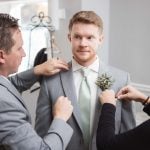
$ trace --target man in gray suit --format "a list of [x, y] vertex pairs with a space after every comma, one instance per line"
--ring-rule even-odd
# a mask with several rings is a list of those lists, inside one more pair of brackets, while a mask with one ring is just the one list
[[7, 14], [0, 13], [0, 145], [0, 149], [21, 150], [65, 150], [66, 147], [72, 135], [73, 131], [69, 124], [66, 123], [72, 113], [73, 108], [69, 99], [62, 96], [57, 99], [53, 109], [53, 113], [54, 117], [44, 138], [39, 137], [32, 127], [31, 124], [31, 119], [30, 115], [22, 98], [20, 93], [25, 90], [31, 87], [38, 79], [38, 75], [52, 75], [58, 72], [63, 69], [68, 69], [68, 65], [63, 62], [64, 61], [52, 59], [25, 72], [19, 73], [14, 76], [8, 77], [11, 74], [15, 73], [17, 71], [22, 59], [25, 55], [24, 49], [22, 47], [23, 43], [22, 39], [21, 32], [18, 25], [18, 20], [14, 18]]
[[[41, 84], [41, 88], [37, 105], [36, 116], [36, 124], [35, 128], [38, 134], [43, 137], [47, 134], [48, 128], [51, 123], [53, 119], [52, 109], [55, 103], [55, 99], [62, 95], [68, 97], [73, 105], [74, 109], [71, 117], [68, 121], [68, 124], [70, 124], [74, 131], [73, 135], [66, 149], [67, 150], [96, 150], [96, 135], [98, 120], [100, 113], [101, 109], [101, 105], [98, 100], [98, 96], [102, 90], [95, 84], [97, 77], [104, 73], [105, 73], [112, 77], [115, 81], [111, 88], [116, 92], [122, 87], [128, 84], [129, 80], [129, 74], [125, 72], [110, 66], [106, 65], [100, 61], [97, 55], [97, 50], [101, 45], [103, 41], [103, 23], [100, 17], [92, 11], [80, 11], [74, 15], [70, 21], [69, 26], [69, 32], [68, 37], [70, 41], [72, 48], [72, 60], [69, 64], [70, 70], [60, 73], [51, 77], [46, 77]], [[78, 101], [79, 101], [80, 85], [82, 79], [82, 75], [81, 68], [86, 68], [90, 69], [90, 73], [87, 77], [89, 84], [91, 97], [90, 112], [90, 139], [88, 144], [88, 148], [85, 148], [85, 144], [83, 132], [84, 129], [82, 125], [81, 110]], [[123, 132], [134, 127], [135, 125], [135, 121], [131, 102], [123, 101], [118, 101], [117, 105], [116, 118], [116, 133]], [[87, 103], [86, 98], [84, 103]]]

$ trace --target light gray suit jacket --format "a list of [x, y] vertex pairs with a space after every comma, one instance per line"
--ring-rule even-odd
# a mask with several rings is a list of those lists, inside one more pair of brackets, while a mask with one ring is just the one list
[[[70, 124], [74, 131], [72, 138], [67, 148], [67, 150], [84, 150], [84, 144], [82, 132], [80, 113], [79, 107], [77, 101], [77, 97], [75, 92], [75, 88], [72, 69], [70, 63], [70, 70], [65, 72], [61, 72], [61, 73], [51, 77], [45, 78], [42, 83], [40, 92], [37, 105], [36, 116], [36, 123], [35, 128], [37, 132], [41, 137], [45, 136], [48, 130], [48, 128], [51, 123], [53, 119], [52, 113], [52, 109], [56, 99], [60, 96], [62, 95], [66, 96], [70, 99], [72, 104], [74, 108], [72, 117], [69, 119], [68, 123]], [[116, 133], [119, 133], [135, 127], [135, 122], [134, 115], [131, 102], [122, 101], [118, 101], [117, 103], [116, 118]], [[101, 62], [100, 64], [99, 75], [103, 73], [107, 73], [112, 76], [115, 80], [114, 85], [113, 83], [112, 89], [116, 92], [122, 87], [128, 84], [129, 78], [129, 74], [125, 72], [112, 67], [106, 65]], [[91, 138], [90, 146], [89, 150], [96, 150], [96, 136], [98, 121], [101, 110], [101, 105], [99, 101], [98, 100], [98, 95], [100, 94], [101, 90], [100, 88], [97, 88], [97, 102], [95, 112], [95, 114], [93, 130]]]
[[27, 89], [37, 81], [37, 77], [33, 74], [33, 70], [32, 69], [30, 70], [19, 74], [10, 78], [10, 81], [8, 81], [1, 76], [0, 77], [0, 145], [7, 145], [12, 150], [64, 150], [66, 147], [72, 135], [73, 131], [71, 127], [68, 124], [61, 120], [57, 119], [53, 120], [51, 126], [47, 131], [47, 135], [42, 140], [37, 134], [34, 130], [31, 125], [31, 118], [29, 113], [24, 102], [23, 101], [20, 93], [18, 92], [21, 92]]

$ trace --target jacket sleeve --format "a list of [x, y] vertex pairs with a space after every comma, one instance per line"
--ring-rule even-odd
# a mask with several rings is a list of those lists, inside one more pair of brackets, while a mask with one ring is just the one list
[[39, 77], [34, 74], [33, 68], [31, 69], [30, 69], [26, 71], [19, 73], [18, 73], [14, 75], [9, 77], [9, 79], [11, 82], [16, 88], [19, 92], [22, 92], [28, 89], [37, 81], [38, 81]]
[[65, 150], [66, 147], [72, 135], [73, 131], [71, 127], [65, 122], [62, 120], [58, 119], [54, 119], [46, 134], [43, 139], [37, 135], [37, 134], [34, 130], [31, 125], [28, 121], [29, 116], [28, 112], [24, 106], [22, 105], [21, 100], [17, 99], [12, 93], [8, 92], [6, 88], [2, 86], [0, 86], [1, 91], [0, 96], [0, 143], [5, 145], [9, 145], [11, 148], [11, 150]]

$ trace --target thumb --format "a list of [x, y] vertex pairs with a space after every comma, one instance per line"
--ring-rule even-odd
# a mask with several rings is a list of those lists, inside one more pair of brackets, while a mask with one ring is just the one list
[[117, 98], [120, 99], [127, 99], [129, 97], [128, 92], [127, 94], [123, 94], [117, 95]]

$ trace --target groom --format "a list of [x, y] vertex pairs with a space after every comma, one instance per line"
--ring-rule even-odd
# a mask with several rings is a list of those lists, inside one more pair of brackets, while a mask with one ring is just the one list
[[[55, 103], [55, 101], [60, 95], [66, 96], [70, 99], [72, 104], [74, 108], [72, 117], [68, 121], [74, 132], [72, 137], [66, 150], [96, 150], [96, 132], [98, 123], [98, 119], [100, 114], [101, 109], [101, 105], [98, 100], [98, 95], [100, 94], [101, 90], [95, 83], [98, 76], [99, 76], [103, 73], [106, 73], [112, 76], [116, 80], [111, 88], [116, 92], [122, 87], [129, 83], [129, 77], [128, 73], [104, 64], [97, 55], [97, 51], [99, 47], [103, 41], [103, 23], [100, 17], [92, 11], [80, 11], [74, 15], [70, 21], [69, 26], [69, 32], [68, 37], [71, 44], [72, 50], [72, 60], [69, 64], [71, 69], [51, 77], [44, 78], [42, 83], [38, 101], [37, 103], [36, 118], [36, 124], [35, 128], [38, 134], [42, 137], [46, 135], [49, 126], [53, 120], [52, 109]], [[81, 110], [79, 104], [79, 91], [80, 85], [82, 78], [81, 68], [89, 68], [90, 72], [87, 78], [89, 82], [90, 91], [91, 95], [90, 104], [90, 139], [88, 145], [88, 149], [85, 145], [84, 135], [83, 131], [81, 114]], [[115, 129], [116, 133], [123, 132], [132, 128], [135, 126], [135, 121], [131, 102], [123, 101], [118, 101], [117, 105], [116, 116]], [[85, 103], [87, 103], [87, 99], [85, 99]]]

